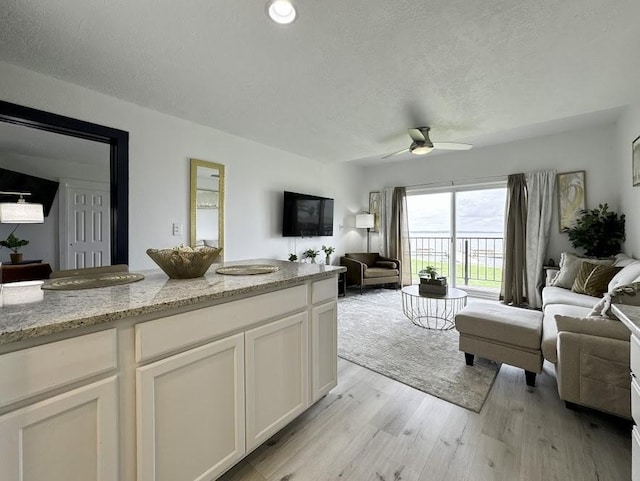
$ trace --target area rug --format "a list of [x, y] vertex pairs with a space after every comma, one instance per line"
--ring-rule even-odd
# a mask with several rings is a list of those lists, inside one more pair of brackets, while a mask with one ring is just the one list
[[401, 292], [397, 290], [371, 289], [361, 294], [350, 294], [338, 301], [338, 355], [343, 358], [427, 393], [475, 412], [480, 412], [498, 372], [500, 364], [477, 358], [473, 367], [466, 366], [463, 353], [458, 350], [458, 333], [455, 329], [447, 331], [429, 330], [414, 325], [402, 312]]

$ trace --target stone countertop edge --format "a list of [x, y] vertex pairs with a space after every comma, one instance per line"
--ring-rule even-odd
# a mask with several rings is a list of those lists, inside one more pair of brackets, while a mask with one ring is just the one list
[[611, 309], [614, 315], [619, 318], [622, 323], [635, 335], [640, 338], [640, 306], [617, 304], [612, 304]]
[[[256, 295], [305, 283], [310, 280], [322, 280], [346, 271], [346, 267], [308, 264], [262, 259], [248, 261], [228, 262], [224, 264], [214, 264], [205, 276], [196, 279], [172, 280], [159, 270], [141, 271], [146, 279], [134, 283], [96, 289], [44, 291], [44, 300], [34, 303], [0, 307], [0, 345], [63, 332], [86, 326], [94, 326], [144, 314], [156, 313], [177, 308], [224, 299], [228, 301], [251, 294]], [[237, 276], [216, 274], [215, 269], [224, 265], [228, 266], [239, 264], [271, 264], [280, 267], [279, 271], [267, 274]]]

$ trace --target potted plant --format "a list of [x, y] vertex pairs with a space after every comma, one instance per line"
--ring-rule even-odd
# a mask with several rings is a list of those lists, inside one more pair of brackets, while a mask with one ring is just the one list
[[316, 258], [319, 254], [319, 251], [311, 248], [303, 252], [303, 257], [306, 258], [310, 258], [312, 264], [316, 263]]
[[621, 251], [621, 246], [625, 239], [625, 214], [619, 215], [608, 210], [608, 205], [606, 204], [600, 204], [598, 208], [590, 210], [587, 209], [580, 211], [580, 216], [576, 221], [573, 227], [563, 229], [568, 235], [573, 247], [584, 249], [587, 256], [602, 257], [608, 257], [617, 254]]
[[288, 261], [292, 262], [296, 262], [298, 260], [298, 256], [294, 253], [290, 253], [288, 257]]
[[325, 263], [326, 265], [330, 264], [330, 256], [334, 251], [335, 253], [335, 249], [334, 247], [322, 245], [321, 249], [323, 250], [326, 256]]
[[12, 233], [10, 233], [6, 240], [0, 241], [0, 246], [5, 247], [11, 250], [13, 252], [10, 254], [11, 262], [14, 264], [19, 264], [22, 260], [22, 256], [23, 254], [19, 252], [19, 249], [29, 244], [29, 240], [19, 239]]
[[429, 275], [432, 280], [436, 279], [438, 273], [434, 266], [428, 266], [420, 271], [419, 270], [419, 275]]

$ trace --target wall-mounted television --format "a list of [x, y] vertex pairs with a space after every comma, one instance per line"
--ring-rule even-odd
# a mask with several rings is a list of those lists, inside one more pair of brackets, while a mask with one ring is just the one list
[[298, 237], [329, 236], [333, 236], [333, 217], [334, 203], [333, 199], [310, 195], [284, 191], [283, 218], [283, 227], [282, 232], [284, 237]]

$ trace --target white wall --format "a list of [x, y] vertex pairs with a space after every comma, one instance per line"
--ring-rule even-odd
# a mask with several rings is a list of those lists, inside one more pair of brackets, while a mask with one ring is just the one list
[[[586, 196], [587, 208], [597, 207], [599, 203], [608, 203], [611, 209], [617, 210], [620, 205], [615, 147], [616, 126], [612, 123], [600, 126], [561, 133], [466, 151], [441, 154], [399, 162], [392, 162], [367, 168], [365, 172], [365, 191], [375, 191], [385, 187], [418, 185], [450, 181], [472, 180], [545, 169], [556, 169], [558, 173], [580, 170], [586, 170]], [[555, 205], [548, 255], [558, 260], [560, 252], [572, 249], [567, 236], [559, 232], [557, 210]]]
[[618, 178], [617, 187], [621, 194], [621, 203], [622, 211], [626, 216], [626, 235], [625, 252], [634, 257], [640, 257], [640, 186], [633, 187], [631, 178], [632, 166], [631, 146], [634, 139], [640, 136], [640, 104], [636, 104], [627, 108], [617, 123], [616, 147]]
[[[362, 248], [363, 236], [354, 229], [337, 227], [352, 222], [353, 214], [364, 206], [361, 201], [363, 191], [356, 187], [362, 177], [362, 168], [355, 166], [325, 165], [311, 159], [291, 154], [213, 129], [164, 114], [8, 64], [0, 62], [0, 98], [7, 101], [128, 131], [130, 135], [130, 203], [129, 208], [130, 218], [129, 261], [132, 269], [152, 268], [155, 264], [144, 254], [148, 247], [167, 247], [188, 242], [189, 196], [189, 157], [223, 163], [226, 167], [225, 230], [225, 261], [263, 257], [285, 259], [293, 247], [291, 240], [282, 238], [280, 234], [282, 190], [292, 190], [336, 198], [334, 237], [297, 240], [298, 252], [310, 247], [320, 248], [323, 243], [337, 247], [337, 254]], [[173, 222], [184, 224], [183, 236], [172, 236]]]

